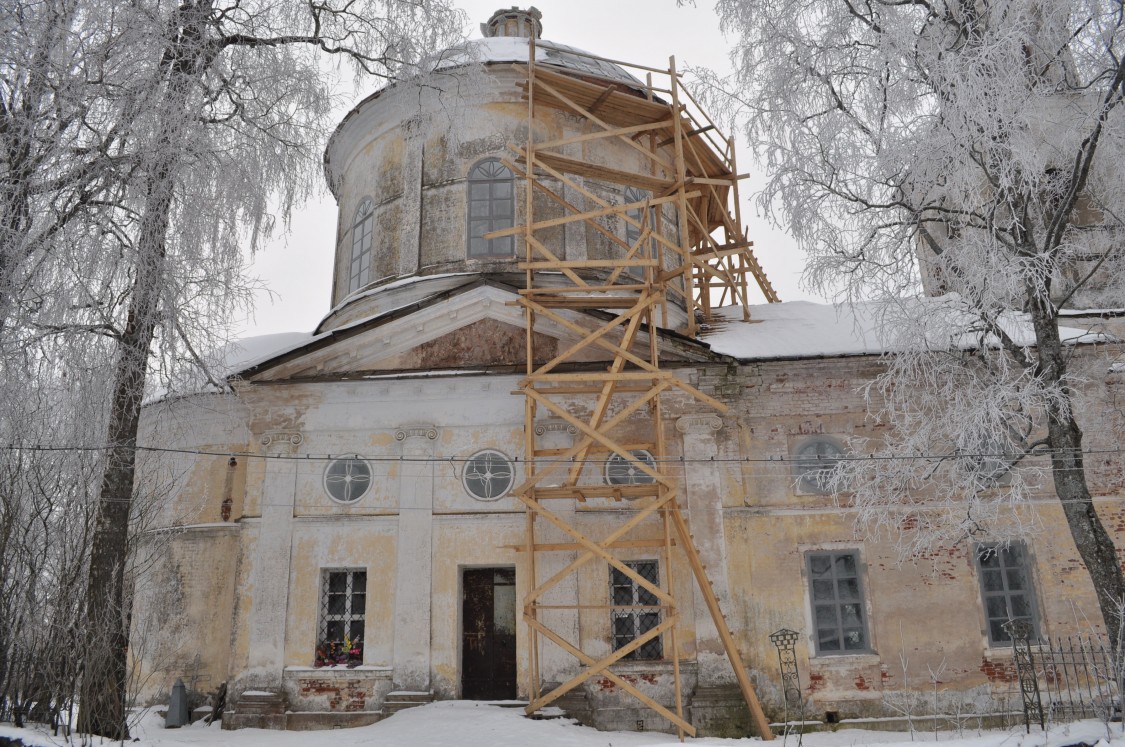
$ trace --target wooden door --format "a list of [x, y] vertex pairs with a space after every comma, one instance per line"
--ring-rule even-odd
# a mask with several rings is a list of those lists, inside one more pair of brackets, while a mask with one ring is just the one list
[[464, 699], [487, 700], [515, 699], [516, 695], [516, 613], [515, 572], [513, 568], [464, 569], [462, 581], [462, 695]]

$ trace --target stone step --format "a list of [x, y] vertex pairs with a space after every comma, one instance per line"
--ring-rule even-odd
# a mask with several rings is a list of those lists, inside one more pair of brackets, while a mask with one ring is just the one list
[[434, 702], [433, 692], [397, 691], [388, 693], [384, 701], [382, 707], [383, 718], [387, 718], [403, 710]]
[[283, 714], [286, 709], [286, 699], [283, 693], [279, 693], [260, 691], [245, 691], [237, 700], [236, 708], [239, 713], [248, 714]]

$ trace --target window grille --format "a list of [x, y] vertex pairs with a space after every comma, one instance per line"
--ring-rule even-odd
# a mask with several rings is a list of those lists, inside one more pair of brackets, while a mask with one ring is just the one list
[[1032, 587], [1029, 557], [1022, 543], [1013, 542], [1008, 545], [981, 545], [976, 548], [976, 554], [980, 585], [990, 644], [1005, 646], [1012, 645], [1011, 635], [1002, 626], [1010, 620], [1027, 620], [1032, 626], [1032, 638], [1039, 637], [1034, 595]]
[[[658, 597], [615, 567], [610, 567], [610, 594], [614, 608], [611, 614], [613, 649], [618, 650], [659, 625], [661, 616]], [[662, 636], [656, 636], [625, 656], [624, 660], [658, 660], [663, 658]], [[659, 584], [659, 564], [657, 560], [628, 561], [624, 564], [655, 586]]]
[[321, 646], [347, 643], [348, 647], [337, 645], [333, 651], [341, 652], [345, 660], [336, 663], [345, 663], [356, 658], [362, 659], [362, 649], [365, 631], [366, 593], [367, 572], [363, 569], [324, 569], [322, 573], [320, 617], [320, 638]]
[[870, 648], [866, 626], [864, 603], [860, 578], [858, 553], [853, 551], [836, 552], [814, 552], [807, 555], [810, 594], [817, 650], [817, 654], [843, 654], [869, 652]]
[[494, 501], [504, 496], [513, 485], [515, 476], [512, 462], [502, 453], [492, 450], [484, 450], [472, 456], [466, 463], [463, 475], [463, 483], [470, 496], [481, 501]]
[[[655, 478], [638, 467], [635, 462], [625, 458], [619, 454], [613, 453], [607, 461], [605, 468], [605, 479], [608, 484], [617, 485], [651, 484], [655, 482]], [[633, 459], [655, 470], [656, 463], [652, 454], [646, 450], [635, 450], [631, 452]]]
[[372, 483], [371, 469], [367, 462], [361, 459], [338, 459], [330, 462], [325, 472], [324, 484], [326, 490], [331, 498], [341, 503], [354, 503], [364, 496]]
[[489, 232], [513, 227], [514, 223], [514, 180], [512, 172], [496, 159], [486, 159], [473, 166], [468, 175], [468, 204], [469, 240], [468, 257], [510, 256], [514, 255], [514, 236], [508, 236], [487, 240], [482, 237]]
[[366, 198], [357, 209], [353, 223], [351, 257], [348, 282], [348, 293], [352, 292], [366, 285], [370, 280], [372, 260], [373, 204], [372, 198]]

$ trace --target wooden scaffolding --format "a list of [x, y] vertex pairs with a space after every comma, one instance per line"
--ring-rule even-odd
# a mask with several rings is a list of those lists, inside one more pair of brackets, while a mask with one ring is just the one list
[[[532, 585], [522, 604], [529, 635], [529, 714], [547, 706], [593, 677], [604, 678], [673, 724], [681, 737], [696, 734], [683, 712], [678, 629], [682, 612], [674, 594], [673, 560], [689, 568], [713, 619], [760, 736], [773, 738], [681, 511], [662, 426], [661, 395], [675, 391], [721, 413], [727, 408], [660, 365], [660, 328], [693, 337], [712, 316], [712, 305], [740, 305], [748, 320], [748, 285], [751, 277], [769, 302], [779, 300], [753, 254], [740, 220], [733, 140], [724, 136], [682, 85], [672, 57], [667, 71], [592, 57], [582, 72], [536, 63], [536, 40], [531, 39], [528, 65], [516, 65], [527, 103], [529, 139], [504, 162], [525, 184], [521, 225], [488, 236], [522, 236], [526, 278], [520, 301], [526, 316], [527, 374], [519, 388], [525, 399], [526, 481], [513, 492], [526, 508], [526, 558]], [[583, 652], [573, 624], [558, 629], [559, 610], [571, 610], [570, 616], [644, 614], [632, 640], [606, 655]], [[610, 668], [661, 637], [662, 657], [672, 664], [675, 694], [673, 707], [662, 705]], [[591, 563], [608, 563], [611, 575], [639, 591], [633, 603], [577, 604], [577, 574]], [[544, 692], [540, 664], [544, 647], [553, 645], [577, 659], [578, 674]], [[583, 134], [537, 141], [536, 112], [550, 107], [581, 119]], [[578, 222], [602, 246], [584, 259], [564, 259], [560, 228]], [[577, 341], [549, 352], [537, 350], [536, 324], [539, 319], [570, 332]], [[605, 165], [580, 156], [598, 141], [608, 141], [627, 154], [635, 168]], [[620, 557], [643, 547], [660, 556], [662, 572], [657, 579]], [[576, 435], [568, 449], [549, 442], [541, 422], [545, 416]], [[595, 72], [628, 69], [633, 82]], [[566, 582], [575, 590], [571, 595], [557, 593]], [[626, 240], [611, 228], [626, 224]]]

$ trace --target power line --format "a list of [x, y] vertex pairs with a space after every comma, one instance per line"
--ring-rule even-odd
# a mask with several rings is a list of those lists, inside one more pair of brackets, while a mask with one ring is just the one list
[[[341, 459], [358, 459], [371, 462], [402, 463], [469, 463], [474, 457], [452, 456], [369, 456], [354, 452], [345, 452], [322, 454], [274, 454], [244, 451], [223, 451], [150, 446], [72, 445], [40, 444], [0, 444], [0, 449], [7, 451], [58, 452], [92, 452], [124, 449], [136, 452], [160, 453], [217, 457], [310, 462], [329, 462]], [[1109, 449], [1038, 449], [1029, 454], [994, 452], [959, 452], [942, 454], [846, 455], [827, 457], [797, 457], [782, 455], [767, 457], [730, 457], [714, 456], [706, 458], [667, 457], [651, 460], [657, 464], [708, 464], [727, 463], [794, 464], [808, 465], [822, 462], [826, 465], [844, 462], [907, 461], [944, 461], [960, 459], [1011, 459], [1074, 455], [1091, 456], [1123, 453], [1121, 447]], [[538, 465], [557, 463], [570, 464], [576, 463], [605, 465], [611, 458], [557, 459], [549, 457], [537, 457], [533, 462]], [[516, 456], [511, 461], [518, 463], [529, 461]]]

